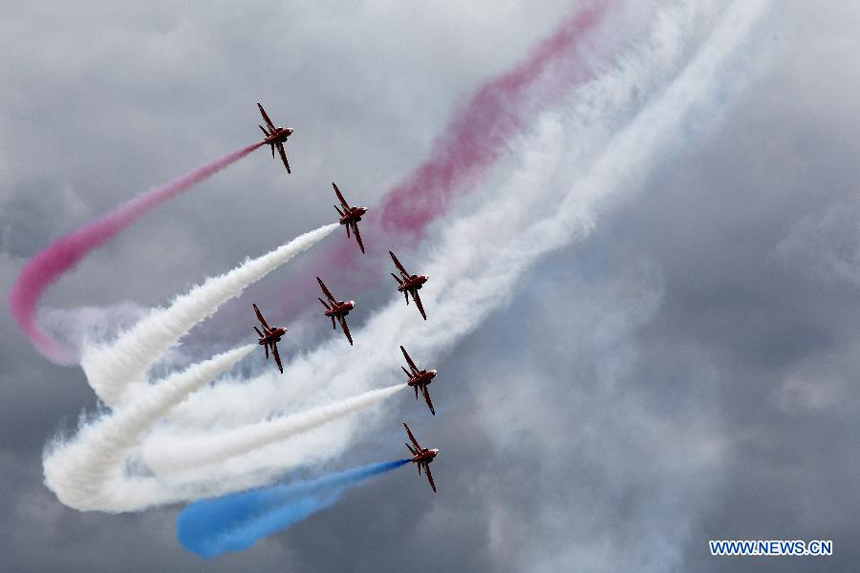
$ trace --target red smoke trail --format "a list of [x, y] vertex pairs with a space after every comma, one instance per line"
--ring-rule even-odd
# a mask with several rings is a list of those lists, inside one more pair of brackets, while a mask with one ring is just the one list
[[[451, 121], [442, 136], [436, 140], [430, 158], [414, 170], [404, 181], [389, 192], [379, 209], [381, 226], [394, 235], [419, 237], [428, 224], [444, 213], [455, 191], [464, 184], [468, 183], [490, 166], [504, 153], [512, 136], [521, 133], [535, 114], [562, 95], [574, 85], [590, 78], [590, 72], [582, 61], [589, 33], [601, 19], [607, 3], [601, 2], [566, 21], [522, 62], [510, 71], [482, 85], [469, 102]], [[544, 85], [534, 86], [541, 75], [550, 71], [554, 72]]]
[[24, 267], [9, 296], [11, 312], [20, 327], [40, 352], [53, 361], [60, 364], [73, 364], [77, 361], [76, 351], [65, 346], [42, 331], [36, 323], [35, 317], [38, 303], [45, 290], [65, 273], [74, 267], [87, 255], [136, 221], [145, 214], [260, 147], [265, 143], [261, 141], [194, 170], [174, 181], [141, 194], [96, 221], [61, 238], [32, 258]]
[[[479, 177], [506, 153], [510, 141], [525, 130], [536, 115], [577, 86], [592, 78], [593, 70], [587, 64], [593, 34], [603, 20], [609, 1], [597, 1], [566, 20], [521, 62], [505, 74], [491, 79], [481, 86], [466, 105], [457, 112], [433, 145], [430, 157], [417, 167], [399, 184], [386, 194], [381, 205], [371, 208], [360, 227], [368, 253], [363, 256], [354, 242], [342, 237], [316, 258], [299, 283], [288, 284], [282, 291], [290, 294], [288, 304], [300, 301], [303, 305], [310, 294], [316, 290], [316, 282], [306, 277], [328, 276], [331, 284], [356, 288], [371, 284], [388, 275], [381, 268], [390, 264], [386, 251], [412, 248], [422, 237], [428, 225], [445, 213], [453, 199], [470, 191]], [[346, 182], [341, 185], [348, 199], [355, 196]], [[407, 265], [411, 272], [420, 272]]]

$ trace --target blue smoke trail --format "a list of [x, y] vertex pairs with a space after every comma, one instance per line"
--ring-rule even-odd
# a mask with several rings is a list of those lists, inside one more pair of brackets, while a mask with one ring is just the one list
[[394, 470], [411, 461], [407, 458], [399, 460], [369, 465], [307, 481], [230, 494], [222, 497], [197, 502], [186, 507], [180, 514], [177, 521], [177, 533], [180, 544], [186, 549], [206, 558], [214, 557], [226, 551], [240, 551], [248, 548], [261, 538], [289, 527], [318, 511], [334, 504], [344, 492], [375, 476]]

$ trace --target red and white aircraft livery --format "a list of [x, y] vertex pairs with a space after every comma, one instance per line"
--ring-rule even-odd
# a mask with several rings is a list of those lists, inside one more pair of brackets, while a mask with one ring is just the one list
[[364, 207], [351, 207], [346, 201], [336, 184], [333, 181], [332, 185], [337, 196], [341, 204], [343, 211], [336, 206], [334, 207], [340, 216], [339, 224], [346, 226], [348, 239], [350, 236], [350, 228], [352, 228], [362, 253], [366, 252], [365, 251], [357, 224], [365, 213], [369, 210]]
[[405, 444], [413, 456], [411, 461], [417, 464], [419, 476], [423, 467], [431, 487], [435, 494], [436, 488], [429, 465], [440, 451], [436, 449], [423, 448], [416, 440], [406, 423], [403, 423], [410, 440], [414, 445], [414, 449], [409, 443]]
[[270, 327], [257, 306], [253, 303], [253, 307], [258, 318], [261, 323], [263, 329], [262, 333], [255, 325], [254, 329], [260, 337], [258, 343], [259, 345], [263, 345], [265, 349], [265, 358], [269, 359], [269, 350], [270, 348], [280, 372], [283, 373], [283, 366], [278, 351], [277, 344], [288, 329], [281, 327]]
[[390, 273], [398, 283], [398, 291], [403, 293], [406, 299], [407, 306], [409, 303], [409, 295], [411, 294], [422, 317], [426, 320], [427, 318], [418, 292], [427, 281], [429, 277], [425, 275], [421, 275], [409, 274], [392, 251], [388, 251], [391, 257], [399, 271], [401, 276], [399, 277], [393, 273]]
[[340, 301], [335, 298], [320, 278], [316, 277], [321, 288], [328, 300], [328, 304], [320, 298], [317, 299], [325, 306], [325, 316], [330, 317], [332, 322], [333, 329], [336, 329], [335, 319], [339, 322], [350, 344], [353, 345], [353, 341], [345, 318], [355, 306], [355, 301]]
[[291, 173], [290, 167], [285, 150], [284, 145], [287, 139], [293, 132], [293, 128], [276, 127], [273, 123], [260, 103], [257, 103], [268, 129], [261, 125], [259, 126], [266, 136], [265, 142], [270, 145], [273, 159], [276, 147], [288, 173]]
[[410, 368], [410, 372], [401, 366], [401, 368], [406, 374], [409, 379], [408, 385], [414, 388], [416, 400], [418, 397], [419, 387], [433, 416], [435, 416], [435, 411], [429, 395], [428, 385], [430, 384], [437, 374], [437, 370], [419, 370], [403, 346], [401, 344], [400, 348]]

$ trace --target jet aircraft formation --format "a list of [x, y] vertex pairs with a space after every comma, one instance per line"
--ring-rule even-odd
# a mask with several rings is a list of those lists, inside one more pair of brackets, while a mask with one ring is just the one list
[[[428, 280], [428, 276], [411, 274], [404, 267], [393, 252], [388, 252], [399, 274], [390, 273], [398, 283], [397, 291], [404, 294], [407, 305], [411, 296], [423, 319], [427, 321], [427, 315], [418, 292]], [[340, 325], [350, 345], [354, 345], [345, 317], [355, 308], [355, 301], [338, 300], [319, 277], [315, 277], [326, 299], [318, 298], [325, 308], [324, 315], [331, 319], [333, 329]], [[366, 207], [350, 206], [338, 186], [332, 181], [332, 186], [341, 207], [334, 206], [339, 216], [339, 224], [346, 228], [348, 240], [353, 234], [363, 255], [365, 250], [358, 224], [368, 211]], [[277, 150], [289, 175], [291, 171], [285, 148], [286, 141], [293, 134], [294, 128], [276, 127], [259, 101], [258, 106], [266, 126], [259, 126], [265, 135], [264, 143], [270, 145], [273, 159]], [[270, 352], [280, 372], [284, 371], [277, 344], [288, 330], [283, 327], [270, 327], [257, 305], [253, 304], [253, 308], [262, 328], [253, 327], [259, 337], [258, 343], [265, 348], [265, 358], [269, 359]], [[410, 370], [400, 366], [408, 378], [407, 385], [414, 388], [416, 400], [420, 390], [431, 413], [435, 417], [435, 410], [427, 388], [437, 374], [436, 370], [419, 369], [401, 344], [400, 349]], [[412, 456], [410, 461], [416, 464], [420, 476], [423, 470], [434, 493], [436, 488], [429, 466], [438, 453], [438, 449], [423, 448], [415, 438], [408, 426], [403, 423], [412, 445], [406, 444]]]

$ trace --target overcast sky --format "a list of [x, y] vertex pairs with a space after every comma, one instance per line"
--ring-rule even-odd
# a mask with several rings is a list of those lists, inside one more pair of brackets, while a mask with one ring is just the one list
[[[97, 407], [81, 369], [55, 366], [35, 352], [5, 311], [0, 318], [0, 569], [14, 571], [172, 570], [419, 571], [846, 571], [859, 560], [860, 395], [855, 376], [860, 358], [860, 110], [860, 4], [847, 0], [826, 3], [778, 2], [758, 66], [715, 123], [635, 183], [639, 191], [603, 215], [588, 240], [542, 258], [509, 301], [440, 363], [435, 420], [411, 400], [399, 402], [390, 420], [419, 418], [423, 437], [443, 450], [434, 466], [438, 495], [408, 467], [349, 493], [341, 503], [241, 553], [206, 562], [180, 548], [175, 536], [176, 505], [133, 514], [82, 513], [62, 506], [42, 482], [41, 448], [57, 431], [75, 428], [79, 414]], [[197, 281], [331, 219], [328, 181], [347, 181], [357, 203], [371, 205], [422, 161], [458, 106], [486, 79], [510, 69], [579, 4], [561, 1], [477, 0], [468, 2], [211, 2], [207, 6], [170, 2], [4, 2], [0, 26], [0, 290], [7, 294], [24, 262], [55, 239], [132, 196], [255, 139], [259, 100], [277, 122], [297, 128], [289, 144], [293, 174], [289, 177], [261, 150], [148, 217], [94, 255], [47, 294], [51, 307], [161, 304]], [[834, 539], [831, 558], [711, 558], [706, 543], [711, 538]], [[390, 432], [359, 442], [341, 466], [401, 456], [401, 435]]]

